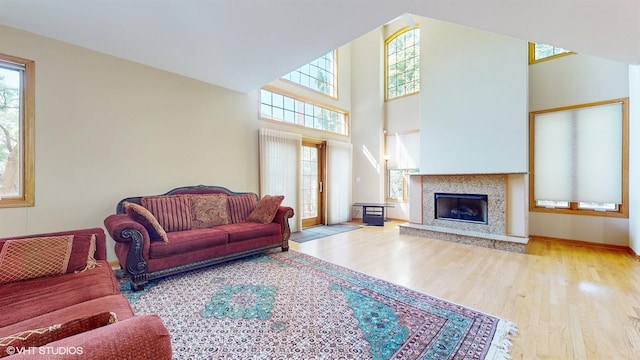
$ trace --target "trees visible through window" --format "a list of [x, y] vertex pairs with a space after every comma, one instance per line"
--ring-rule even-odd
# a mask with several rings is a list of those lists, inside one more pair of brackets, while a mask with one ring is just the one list
[[574, 53], [568, 50], [551, 45], [535, 43], [529, 43], [529, 63], [532, 64], [538, 62], [555, 58], [562, 56], [569, 55]]
[[288, 80], [300, 85], [333, 97], [337, 97], [337, 78], [336, 51], [334, 50], [291, 72], [281, 78]]
[[33, 61], [0, 54], [0, 207], [34, 206], [34, 163], [33, 159], [34, 149], [33, 137], [34, 111], [34, 78], [35, 70]]
[[539, 211], [627, 217], [628, 210], [628, 99], [613, 100], [535, 112], [530, 113], [530, 148], [531, 159], [530, 205], [532, 211]]
[[393, 35], [387, 40], [385, 45], [386, 63], [385, 69], [386, 89], [386, 99], [392, 99], [398, 97], [412, 94], [420, 91], [420, 35], [419, 28], [405, 28]]
[[347, 116], [346, 112], [318, 105], [296, 98], [284, 95], [261, 88], [260, 95], [260, 117], [264, 119], [275, 120], [319, 130], [346, 135], [348, 134], [347, 121]]

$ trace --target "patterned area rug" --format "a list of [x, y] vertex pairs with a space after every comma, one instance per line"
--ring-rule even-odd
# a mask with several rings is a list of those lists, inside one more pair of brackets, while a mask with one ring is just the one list
[[143, 291], [132, 293], [126, 280], [121, 280], [121, 290], [129, 299], [136, 314], [158, 314], [170, 331], [175, 359], [508, 359], [509, 337], [516, 333], [515, 324], [341, 267], [295, 251], [283, 253], [278, 251], [234, 261], [197, 271], [193, 271], [152, 282]]

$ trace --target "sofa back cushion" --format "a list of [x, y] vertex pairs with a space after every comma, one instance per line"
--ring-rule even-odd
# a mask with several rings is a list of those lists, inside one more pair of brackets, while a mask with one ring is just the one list
[[200, 194], [196, 195], [189, 195], [191, 205], [192, 225], [192, 229], [197, 229], [210, 228], [215, 226], [229, 224], [230, 222], [229, 206], [226, 194]]
[[151, 212], [165, 231], [167, 232], [191, 230], [192, 224], [191, 206], [188, 196], [180, 195], [167, 195], [163, 196], [158, 196], [142, 197], [141, 204]]
[[0, 284], [54, 275], [83, 271], [95, 267], [96, 261], [94, 257], [96, 246], [96, 241], [94, 233], [84, 235], [60, 235], [18, 239], [0, 240]]
[[238, 195], [228, 197], [229, 210], [230, 214], [230, 219], [232, 224], [243, 222], [245, 222], [248, 216], [255, 208], [257, 203], [257, 199], [256, 195], [251, 193], [246, 194]]

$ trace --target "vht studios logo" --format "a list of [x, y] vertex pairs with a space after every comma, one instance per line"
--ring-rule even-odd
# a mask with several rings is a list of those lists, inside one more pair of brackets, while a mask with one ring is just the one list
[[20, 347], [8, 346], [6, 349], [6, 353], [9, 355], [19, 354], [36, 355], [83, 355], [83, 347], [49, 347], [45, 346], [41, 347]]

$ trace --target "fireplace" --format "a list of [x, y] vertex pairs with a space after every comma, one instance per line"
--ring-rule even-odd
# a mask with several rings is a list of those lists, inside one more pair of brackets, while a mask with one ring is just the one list
[[525, 221], [528, 209], [526, 205], [526, 174], [513, 173], [511, 174], [436, 174], [412, 175], [410, 179], [411, 191], [411, 207], [410, 222], [400, 225], [400, 233], [434, 239], [524, 253], [529, 239], [527, 233]]
[[434, 193], [434, 201], [435, 219], [486, 224], [488, 223], [488, 196], [480, 194], [466, 194], [444, 193]]

